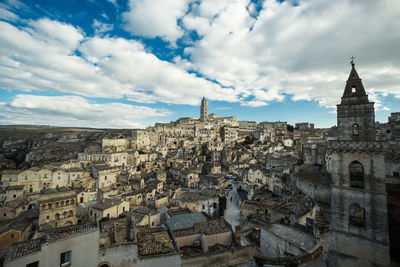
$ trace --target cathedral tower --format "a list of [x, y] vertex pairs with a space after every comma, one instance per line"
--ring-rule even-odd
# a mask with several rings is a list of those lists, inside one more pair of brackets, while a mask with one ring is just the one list
[[331, 162], [332, 176], [331, 217], [330, 247], [328, 255], [328, 266], [386, 266], [390, 263], [387, 210], [386, 199], [384, 154], [386, 147], [384, 142], [375, 141], [375, 130], [374, 103], [370, 102], [352, 61], [352, 67], [341, 102], [337, 107], [338, 140], [331, 141], [328, 148], [328, 157]]
[[200, 115], [200, 121], [204, 121], [203, 122], [207, 120], [207, 102], [205, 98], [204, 96], [201, 102]]

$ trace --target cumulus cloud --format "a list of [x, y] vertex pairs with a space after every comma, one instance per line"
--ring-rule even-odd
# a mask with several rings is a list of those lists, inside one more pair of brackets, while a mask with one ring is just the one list
[[12, 12], [4, 8], [3, 9], [0, 5], [0, 19], [11, 21], [16, 21], [18, 18], [19, 17]]
[[136, 128], [145, 126], [139, 120], [146, 119], [152, 117], [162, 117], [170, 114], [169, 110], [161, 109], [156, 109], [148, 107], [117, 103], [108, 103], [104, 104], [92, 103], [83, 97], [66, 95], [62, 96], [43, 96], [19, 94], [14, 99], [7, 103], [0, 103], [0, 124], [45, 124], [59, 126], [93, 127], [102, 128]]
[[215, 6], [211, 0], [202, 0], [182, 20], [185, 29], [196, 31], [201, 38], [192, 47], [188, 47], [185, 51], [198, 71], [207, 77], [226, 86], [232, 86], [236, 92], [254, 96], [256, 101], [282, 100], [287, 95], [291, 95], [293, 100], [317, 100], [322, 105], [331, 105], [337, 102], [343, 90], [345, 81], [350, 70], [350, 66], [346, 66], [351, 55], [358, 57], [357, 68], [367, 90], [373, 92], [379, 86], [389, 93], [399, 94], [399, 71], [400, 55], [397, 47], [400, 42], [400, 22], [397, 18], [400, 11], [400, 1], [359, 1], [341, 0], [335, 1], [325, 0], [297, 1], [295, 6], [290, 1], [281, 3], [273, 0], [265, 1], [257, 17], [254, 16], [254, 6], [249, 7], [249, 0], [233, 0], [219, 1]]
[[[157, 58], [141, 41], [101, 35], [112, 29], [112, 25], [93, 20], [96, 36], [88, 36], [79, 27], [49, 19], [29, 20], [13, 25], [15, 14], [0, 4], [0, 44], [0, 88], [6, 90], [57, 92], [85, 97], [117, 99], [126, 99], [141, 103], [157, 103], [198, 105], [203, 95], [212, 100], [239, 102], [244, 106], [258, 107], [289, 97], [293, 100], [316, 100], [321, 106], [334, 107], [339, 101], [350, 69], [349, 56], [357, 56], [356, 66], [367, 90], [379, 108], [385, 110], [384, 97], [390, 94], [400, 99], [400, 54], [397, 47], [400, 42], [400, 22], [397, 18], [400, 11], [400, 1], [307, 0], [281, 2], [273, 0], [263, 1], [259, 7], [247, 0], [203, 0], [199, 1], [185, 0], [130, 0], [128, 11], [122, 14], [125, 29], [133, 34], [151, 38], [157, 37], [176, 45], [185, 44], [184, 55], [176, 53], [170, 62]], [[31, 110], [24, 107], [3, 103], [2, 109]]]
[[80, 29], [71, 25], [47, 19], [42, 19], [37, 21], [31, 21], [29, 25], [24, 28], [18, 28], [9, 23], [0, 21], [0, 40], [2, 44], [0, 48], [0, 88], [7, 90], [42, 91], [69, 93], [89, 97], [112, 98], [117, 99], [125, 97], [133, 101], [152, 103], [158, 102], [197, 105], [203, 95], [207, 95], [211, 99], [223, 99], [229, 101], [238, 101], [232, 88], [223, 88], [217, 84], [187, 72], [175, 64], [161, 60], [151, 53], [138, 41], [121, 38], [99, 37], [86, 37]]
[[130, 10], [124, 13], [123, 17], [125, 21], [125, 29], [133, 34], [149, 37], [160, 37], [169, 42], [174, 42], [183, 35], [184, 32], [178, 24], [177, 20], [183, 16], [188, 8], [188, 4], [192, 0], [130, 0], [129, 5]]

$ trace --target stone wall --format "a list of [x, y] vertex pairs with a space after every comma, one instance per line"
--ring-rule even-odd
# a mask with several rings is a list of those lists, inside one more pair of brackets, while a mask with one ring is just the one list
[[331, 190], [330, 186], [321, 184], [317, 184], [313, 183], [310, 181], [298, 178], [296, 180], [296, 187], [306, 195], [315, 201], [324, 203], [329, 205], [331, 201]]

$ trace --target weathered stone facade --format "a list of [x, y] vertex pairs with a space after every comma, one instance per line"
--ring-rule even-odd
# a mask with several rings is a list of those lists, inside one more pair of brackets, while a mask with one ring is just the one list
[[384, 143], [375, 141], [374, 103], [369, 101], [353, 63], [352, 68], [341, 103], [338, 107], [338, 125], [339, 135], [338, 140], [330, 142], [328, 152], [331, 158], [332, 182], [331, 213], [331, 225], [330, 248], [328, 259], [328, 266], [387, 266], [389, 262], [389, 243], [386, 198], [384, 153], [386, 148]]

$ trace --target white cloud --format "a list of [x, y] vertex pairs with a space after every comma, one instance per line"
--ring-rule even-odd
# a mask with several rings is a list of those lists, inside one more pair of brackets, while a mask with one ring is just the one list
[[125, 21], [125, 29], [133, 34], [148, 37], [160, 37], [167, 41], [174, 43], [179, 38], [182, 36], [184, 32], [178, 24], [177, 20], [184, 15], [188, 8], [188, 4], [193, 0], [130, 0], [129, 5], [130, 10], [122, 14]]
[[108, 2], [112, 3], [114, 6], [118, 8], [118, 5], [117, 0], [108, 0]]
[[261, 101], [255, 101], [252, 100], [248, 101], [242, 102], [242, 104], [240, 105], [252, 107], [256, 107], [267, 106], [268, 104], [267, 102]]
[[170, 112], [164, 109], [155, 109], [148, 107], [116, 103], [99, 104], [90, 102], [84, 98], [77, 96], [50, 96], [24, 95], [20, 94], [15, 96], [13, 100], [8, 103], [0, 103], [0, 120], [0, 124], [43, 124], [59, 126], [93, 127], [102, 128], [128, 128], [145, 127], [139, 120], [146, 119], [152, 117], [162, 117], [170, 114]]
[[195, 30], [202, 37], [199, 41], [185, 51], [198, 71], [207, 77], [224, 85], [235, 87], [235, 93], [255, 97], [254, 101], [263, 101], [282, 100], [286, 94], [293, 95], [292, 100], [316, 100], [322, 105], [331, 105], [339, 102], [350, 68], [347, 64], [350, 56], [354, 55], [358, 58], [356, 66], [367, 90], [373, 93], [379, 85], [388, 93], [400, 94], [399, 86], [400, 56], [397, 49], [400, 42], [400, 22], [397, 18], [400, 13], [400, 1], [361, 1], [339, 0], [335, 1], [325, 0], [298, 1], [296, 7], [289, 2], [280, 3], [273, 0], [264, 1], [262, 9], [256, 18], [253, 17], [254, 7], [249, 7], [249, 0], [232, 0], [220, 1], [214, 5], [215, 1], [204, 0], [182, 19], [184, 27], [189, 30]]
[[[95, 20], [93, 25], [99, 36], [89, 37], [78, 27], [48, 19], [32, 20], [25, 26], [16, 26], [0, 20], [0, 88], [7, 90], [59, 92], [88, 97], [119, 99], [123, 98], [142, 103], [158, 103], [198, 105], [203, 94], [211, 100], [237, 102], [249, 106], [265, 106], [271, 101], [281, 101], [288, 96], [294, 100], [317, 100], [321, 106], [333, 107], [339, 102], [350, 68], [347, 64], [351, 55], [357, 56], [357, 69], [371, 98], [377, 101], [377, 108], [386, 109], [383, 96], [390, 94], [400, 98], [400, 54], [397, 47], [400, 42], [400, 20], [396, 19], [400, 11], [400, 2], [385, 0], [380, 1], [320, 0], [299, 1], [296, 7], [287, 2], [279, 3], [273, 0], [264, 1], [262, 10], [256, 15], [256, 7], [247, 0], [194, 1], [190, 0], [130, 0], [130, 11], [123, 14], [126, 29], [134, 34], [149, 37], [160, 37], [174, 44], [179, 38], [190, 39], [189, 31], [195, 30], [201, 39], [186, 41], [185, 55], [175, 57], [172, 62], [161, 60], [153, 54], [139, 41], [120, 38], [105, 37], [100, 34], [111, 29], [112, 25]], [[13, 16], [3, 12], [11, 21]], [[7, 109], [14, 106], [3, 104]], [[191, 3], [190, 13], [186, 14]], [[189, 71], [196, 71], [199, 75], [194, 74]]]
[[32, 26], [32, 29], [27, 29], [32, 35], [36, 40], [40, 40], [46, 43], [50, 46], [58, 46], [67, 48], [71, 49], [75, 49], [83, 38], [83, 35], [80, 30], [68, 24], [55, 21], [47, 19], [39, 19], [41, 20], [31, 21], [30, 25]]
[[114, 27], [113, 24], [111, 24], [103, 23], [95, 19], [93, 22], [92, 26], [95, 30], [95, 35], [105, 33], [113, 30]]
[[117, 99], [126, 97], [134, 101], [151, 103], [160, 102], [175, 104], [183, 104], [198, 105], [202, 96], [206, 95], [211, 99], [233, 101], [238, 101], [233, 89], [223, 88], [217, 84], [189, 73], [172, 63], [160, 60], [152, 54], [146, 51], [145, 47], [138, 41], [120, 38], [98, 37], [85, 37], [81, 30], [70, 25], [46, 19], [37, 21], [32, 21], [28, 27], [20, 29], [8, 23], [0, 21], [0, 55], [0, 88], [7, 90], [42, 91], [69, 93], [89, 97], [112, 98]]
[[11, 21], [16, 21], [18, 19], [17, 15], [16, 15], [12, 12], [4, 8], [0, 7], [0, 19]]

